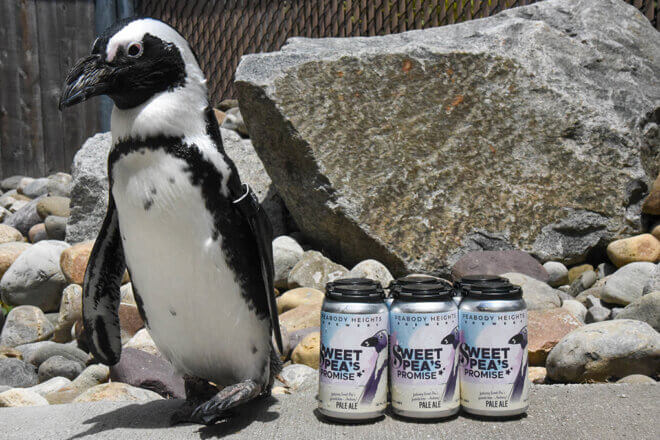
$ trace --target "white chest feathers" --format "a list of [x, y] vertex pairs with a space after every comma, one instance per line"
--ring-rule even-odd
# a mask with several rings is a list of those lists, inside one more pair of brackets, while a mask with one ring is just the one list
[[264, 363], [268, 359], [270, 338], [267, 320], [260, 320], [249, 308], [243, 297], [234, 271], [228, 264], [221, 247], [223, 238], [221, 234], [214, 239], [213, 217], [206, 208], [201, 188], [191, 183], [187, 163], [160, 150], [143, 150], [123, 155], [112, 167], [113, 186], [111, 190], [116, 204], [125, 256], [136, 293], [142, 302], [150, 333], [162, 353], [183, 373], [199, 376], [221, 384], [229, 384], [250, 378], [262, 381], [268, 373]]

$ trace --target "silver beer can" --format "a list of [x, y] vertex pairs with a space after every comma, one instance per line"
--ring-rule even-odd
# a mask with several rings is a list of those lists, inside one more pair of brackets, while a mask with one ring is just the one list
[[459, 307], [459, 323], [461, 338], [459, 350], [459, 364], [461, 387], [461, 405], [466, 412], [482, 416], [505, 417], [525, 413], [529, 405], [529, 391], [527, 337], [527, 310], [520, 287], [504, 281], [500, 282], [478, 283], [467, 287]]
[[432, 419], [452, 416], [460, 410], [460, 397], [458, 377], [458, 347], [460, 340], [458, 324], [458, 310], [452, 299], [452, 289], [444, 283], [414, 284], [402, 285], [395, 291], [395, 298], [390, 311], [390, 368], [392, 411], [401, 416], [419, 419]]
[[326, 294], [321, 313], [321, 350], [319, 370], [319, 384], [318, 407], [320, 413], [331, 419], [357, 422], [371, 420], [382, 416], [387, 408], [388, 370], [388, 346], [389, 334], [388, 310], [383, 300], [384, 292], [380, 284], [372, 280], [361, 279], [361, 282], [337, 280], [326, 285]]

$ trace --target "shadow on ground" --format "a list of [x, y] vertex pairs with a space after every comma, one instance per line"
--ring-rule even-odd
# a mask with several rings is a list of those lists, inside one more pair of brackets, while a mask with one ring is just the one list
[[[98, 415], [83, 422], [86, 425], [91, 425], [87, 430], [68, 438], [73, 440], [95, 435], [107, 431], [119, 428], [132, 429], [171, 429], [170, 416], [183, 404], [183, 400], [160, 400], [141, 404], [135, 404], [122, 407], [104, 414]], [[255, 401], [235, 410], [235, 414], [232, 418], [212, 426], [199, 425], [198, 433], [201, 440], [220, 438], [233, 434], [244, 429], [255, 421], [262, 422], [270, 422], [276, 420], [280, 413], [270, 410], [271, 406], [277, 402], [276, 398], [270, 397]]]

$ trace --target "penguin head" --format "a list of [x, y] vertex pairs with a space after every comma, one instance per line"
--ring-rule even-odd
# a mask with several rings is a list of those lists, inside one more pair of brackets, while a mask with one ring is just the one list
[[173, 28], [158, 20], [147, 18], [122, 20], [104, 31], [95, 41], [89, 56], [79, 61], [68, 74], [59, 104], [60, 109], [82, 102], [93, 96], [108, 95], [114, 102], [116, 107], [123, 110], [136, 107], [161, 94], [174, 92], [179, 89], [192, 86], [202, 87], [202, 92], [206, 96], [205, 80], [195, 56], [186, 40]]
[[450, 333], [442, 339], [441, 344], [443, 344], [447, 345], [447, 344], [456, 346], [458, 343], [459, 338], [458, 331], [458, 327], [455, 327], [452, 331], [451, 333]]
[[366, 347], [374, 347], [378, 353], [379, 352], [388, 346], [388, 333], [384, 330], [380, 330], [375, 334], [371, 337], [366, 339], [362, 342], [361, 346]]
[[521, 345], [524, 349], [527, 345], [528, 340], [527, 333], [527, 327], [524, 327], [521, 331], [509, 339], [508, 344], [517, 345]]

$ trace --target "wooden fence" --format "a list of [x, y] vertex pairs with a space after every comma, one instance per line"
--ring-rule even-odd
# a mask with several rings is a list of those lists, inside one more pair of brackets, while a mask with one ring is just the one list
[[58, 109], [59, 96], [64, 77], [75, 61], [89, 52], [95, 34], [93, 0], [1, 0], [0, 8], [0, 176], [4, 177], [14, 174], [41, 176], [56, 171], [68, 171], [74, 154], [83, 140], [97, 130], [97, 104], [89, 102], [60, 113]]

